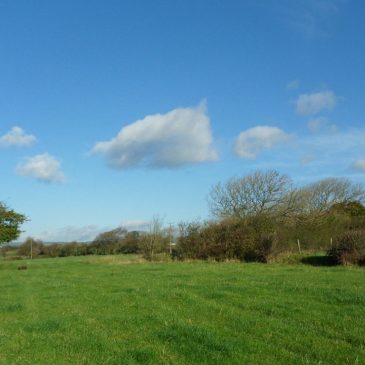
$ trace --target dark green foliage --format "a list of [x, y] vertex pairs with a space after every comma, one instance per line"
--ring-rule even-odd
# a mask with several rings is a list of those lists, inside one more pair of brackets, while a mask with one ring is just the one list
[[336, 263], [345, 265], [348, 264], [365, 264], [365, 230], [360, 231], [349, 231], [342, 235], [335, 243], [333, 248], [328, 251], [328, 254]]
[[263, 216], [259, 216], [248, 219], [234, 219], [208, 223], [201, 225], [197, 223], [180, 224], [180, 228], [181, 234], [178, 241], [177, 252], [178, 259], [213, 259], [220, 261], [236, 259], [244, 261], [248, 261], [267, 262], [275, 240], [275, 233], [269, 220]]
[[5, 243], [8, 243], [18, 238], [21, 232], [20, 227], [27, 219], [25, 215], [16, 212], [10, 209], [0, 201], [0, 246]]
[[108, 254], [117, 253], [121, 251], [121, 244], [128, 231], [118, 226], [118, 228], [99, 234], [90, 245], [89, 247], [93, 253], [98, 254]]
[[138, 253], [140, 249], [139, 245], [140, 237], [140, 232], [136, 231], [130, 231], [132, 232], [127, 232], [125, 236], [121, 242], [119, 244], [118, 251], [119, 253], [128, 254]]
[[201, 230], [202, 228], [200, 223], [196, 222], [192, 222], [186, 223], [183, 222], [179, 224], [179, 236], [176, 249], [176, 256], [180, 259], [196, 258], [201, 256], [201, 252], [203, 248], [201, 238]]
[[115, 254], [122, 253], [126, 254], [131, 253], [138, 253], [140, 250], [141, 233], [137, 231], [133, 231], [129, 232], [123, 228], [119, 227], [117, 228], [100, 234], [88, 245], [87, 250], [88, 254], [97, 254], [101, 255], [110, 254]]
[[351, 202], [340, 203], [334, 204], [331, 209], [334, 212], [347, 215], [353, 217], [365, 217], [365, 208], [360, 202], [356, 201], [349, 201]]

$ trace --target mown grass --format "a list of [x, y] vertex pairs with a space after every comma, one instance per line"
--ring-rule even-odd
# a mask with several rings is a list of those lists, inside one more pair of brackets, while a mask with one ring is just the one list
[[[139, 263], [139, 257], [80, 257], [0, 262], [0, 364], [56, 364], [236, 364], [365, 364], [365, 269], [352, 267], [315, 267], [299, 265], [220, 263]], [[16, 270], [21, 263], [28, 265], [28, 270]]]

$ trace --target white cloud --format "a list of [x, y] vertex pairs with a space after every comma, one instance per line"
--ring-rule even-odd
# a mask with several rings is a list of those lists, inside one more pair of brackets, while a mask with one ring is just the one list
[[355, 169], [360, 171], [364, 171], [365, 173], [365, 159], [360, 159], [356, 161], [355, 161], [352, 166]]
[[305, 115], [313, 115], [325, 110], [331, 110], [335, 107], [336, 103], [336, 95], [330, 90], [309, 94], [301, 94], [298, 98], [296, 102], [296, 110], [298, 114]]
[[33, 144], [37, 142], [37, 140], [35, 136], [28, 134], [26, 134], [24, 130], [21, 128], [16, 126], [10, 129], [10, 131], [4, 135], [0, 137], [0, 147], [4, 148], [11, 147], [28, 147], [33, 145]]
[[242, 158], [251, 159], [256, 157], [258, 153], [262, 152], [264, 150], [269, 149], [276, 145], [289, 141], [292, 137], [292, 135], [288, 134], [282, 130], [276, 127], [266, 126], [257, 126], [247, 130], [240, 133], [236, 140], [234, 147], [234, 150], [237, 155]]
[[118, 134], [110, 140], [96, 143], [92, 149], [91, 153], [99, 153], [103, 155], [108, 165], [113, 168], [118, 169], [141, 166], [150, 167], [175, 167], [188, 164], [217, 160], [217, 154], [212, 145], [213, 141], [209, 118], [206, 112], [205, 102], [194, 108], [181, 108], [175, 109], [165, 114], [160, 114], [150, 115], [127, 126], [122, 128]]
[[38, 180], [49, 183], [58, 182], [63, 182], [65, 179], [63, 172], [62, 173], [60, 162], [54, 157], [48, 153], [44, 153], [31, 157], [27, 158], [25, 162], [18, 165], [17, 169], [17, 173], [21, 175], [26, 176], [32, 177]]

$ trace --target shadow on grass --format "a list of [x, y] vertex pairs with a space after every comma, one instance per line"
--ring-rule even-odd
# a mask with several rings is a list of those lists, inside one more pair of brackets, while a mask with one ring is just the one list
[[331, 257], [327, 256], [309, 256], [302, 258], [301, 261], [304, 264], [314, 266], [335, 266], [337, 265], [335, 261]]

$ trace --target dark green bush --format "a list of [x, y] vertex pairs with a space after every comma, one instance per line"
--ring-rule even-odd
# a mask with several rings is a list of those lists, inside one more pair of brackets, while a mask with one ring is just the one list
[[238, 259], [242, 261], [246, 261], [267, 262], [275, 242], [275, 234], [272, 230], [268, 221], [262, 217], [256, 217], [255, 219], [225, 220], [218, 222], [211, 222], [203, 225], [196, 223], [191, 223], [180, 225], [180, 234], [176, 251], [178, 259], [213, 259], [219, 261]]
[[333, 248], [328, 251], [328, 255], [335, 263], [344, 265], [351, 264], [363, 264], [365, 261], [365, 230], [359, 230], [357, 231], [349, 231], [345, 233], [335, 241]]

